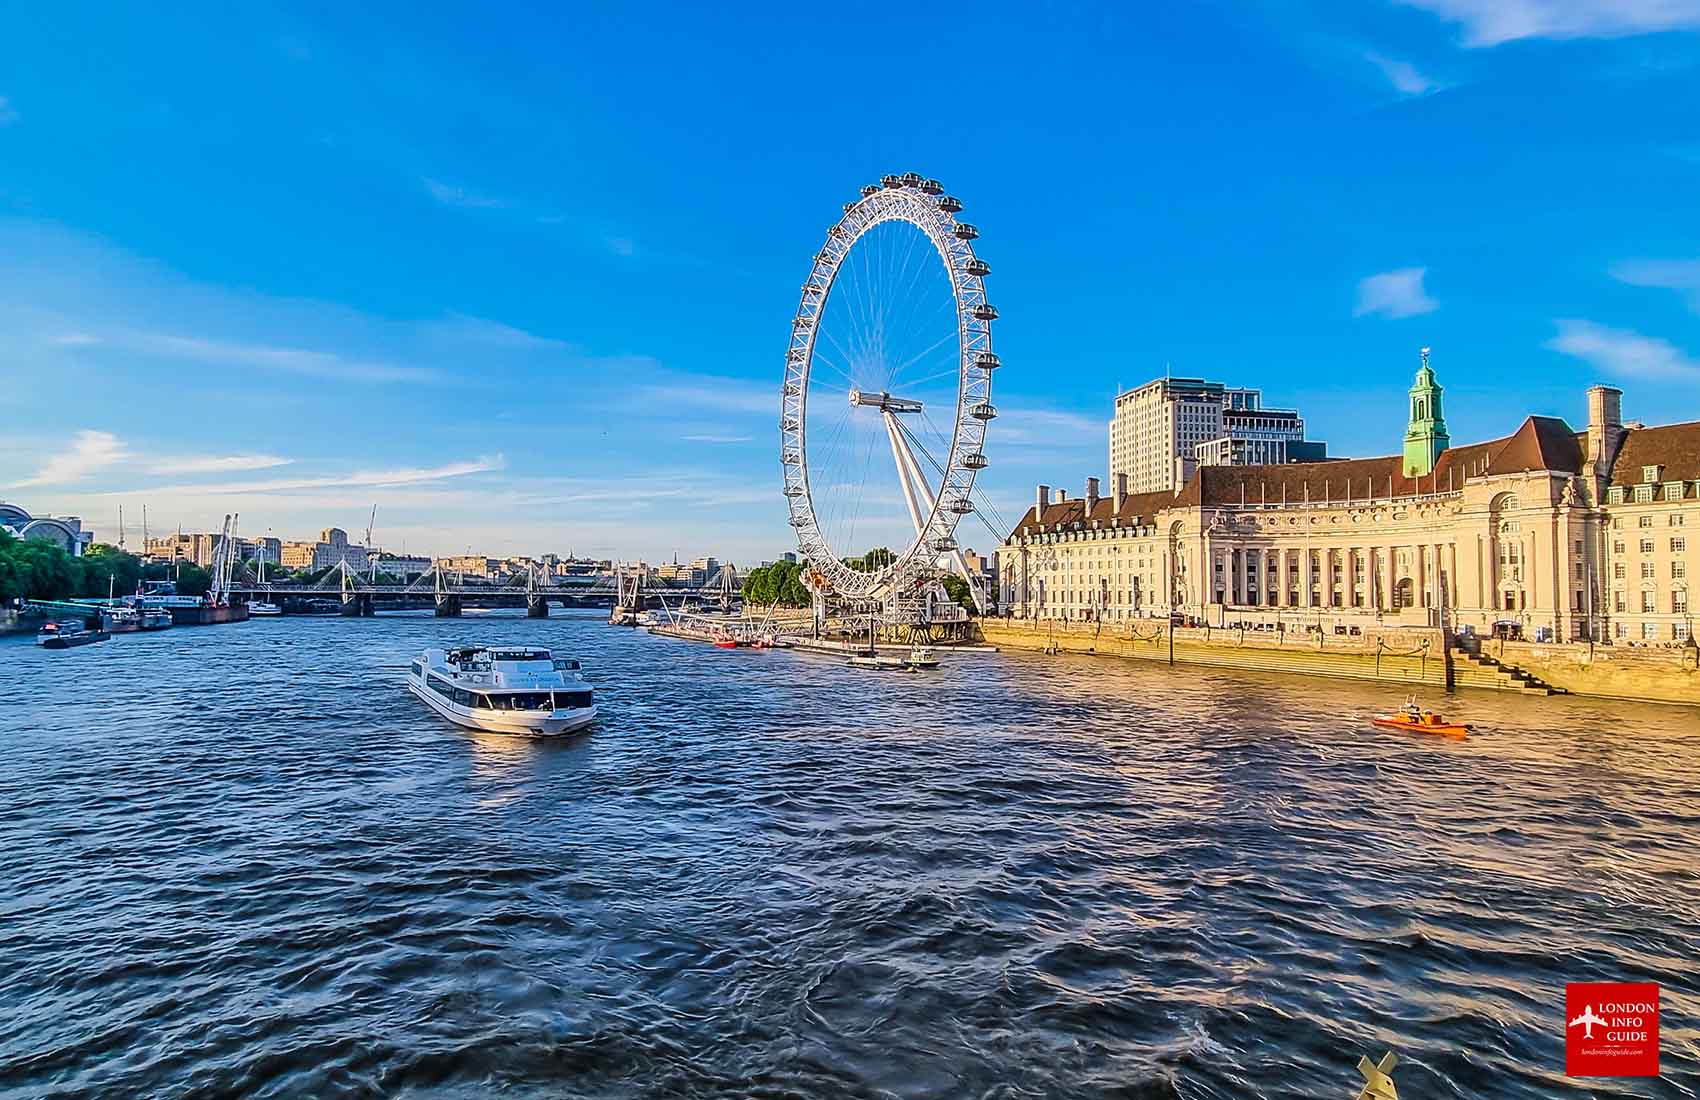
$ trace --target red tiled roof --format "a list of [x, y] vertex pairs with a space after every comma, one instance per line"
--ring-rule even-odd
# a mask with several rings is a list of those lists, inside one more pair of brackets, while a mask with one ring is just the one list
[[[1439, 456], [1433, 474], [1417, 478], [1404, 477], [1402, 455], [1281, 465], [1200, 467], [1179, 493], [1157, 492], [1128, 497], [1120, 517], [1125, 524], [1140, 516], [1147, 522], [1161, 509], [1265, 503], [1340, 502], [1417, 496], [1438, 490], [1461, 488], [1468, 477], [1545, 469], [1566, 474], [1580, 474], [1586, 455], [1586, 433], [1576, 433], [1562, 419], [1530, 416], [1512, 436], [1447, 449]], [[1047, 527], [1092, 518], [1108, 523], [1113, 504], [1106, 497], [1088, 518], [1083, 499], [1077, 498], [1048, 506], [1041, 520], [1030, 506], [1011, 534], [1018, 535], [1021, 527], [1042, 522]], [[1679, 438], [1662, 436], [1642, 444], [1647, 453], [1672, 451], [1687, 441], [1689, 466], [1700, 466], [1700, 423], [1675, 426], [1689, 432]], [[1674, 429], [1642, 429], [1630, 435], [1670, 431]], [[1620, 452], [1619, 466], [1631, 447], [1626, 442]], [[1692, 472], [1674, 476], [1700, 477], [1700, 472]], [[1632, 474], [1639, 478], [1638, 464]]]
[[1113, 496], [1102, 496], [1088, 515], [1086, 508], [1086, 499], [1078, 497], [1063, 501], [1053, 501], [1046, 507], [1042, 518], [1035, 518], [1036, 505], [1030, 506], [1015, 526], [1014, 534], [1018, 534], [1021, 527], [1042, 523], [1047, 527], [1070, 524], [1077, 521], [1095, 520], [1107, 525], [1111, 519], [1119, 519], [1123, 525], [1148, 524], [1154, 522], [1158, 510], [1175, 506], [1175, 495], [1167, 491], [1139, 494], [1128, 494], [1119, 513], [1115, 511]]
[[1641, 483], [1643, 466], [1657, 466], [1662, 467], [1658, 482], [1700, 480], [1700, 421], [1658, 427], [1630, 429], [1619, 448], [1611, 470], [1610, 485], [1630, 487]]
[[1488, 474], [1508, 474], [1531, 470], [1548, 470], [1576, 475], [1582, 470], [1584, 448], [1578, 441], [1578, 437], [1563, 420], [1549, 417], [1531, 416], [1494, 454], [1487, 470]]

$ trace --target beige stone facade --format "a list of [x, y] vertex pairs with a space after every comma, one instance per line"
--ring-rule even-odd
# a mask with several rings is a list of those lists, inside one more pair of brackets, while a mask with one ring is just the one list
[[1621, 423], [1619, 390], [1597, 386], [1589, 391], [1589, 427], [1578, 433], [1554, 418], [1530, 417], [1510, 437], [1444, 450], [1426, 475], [1407, 477], [1400, 456], [1262, 467], [1202, 467], [1176, 492], [1098, 494], [1094, 478], [1085, 497], [1051, 499], [1045, 487], [1000, 549], [1000, 606], [1014, 617], [1104, 621], [1179, 616], [1192, 623], [1348, 633], [1374, 626], [1433, 626], [1554, 641], [1672, 644], [1690, 636], [1688, 581], [1700, 564], [1700, 462], [1700, 422], [1647, 429]]

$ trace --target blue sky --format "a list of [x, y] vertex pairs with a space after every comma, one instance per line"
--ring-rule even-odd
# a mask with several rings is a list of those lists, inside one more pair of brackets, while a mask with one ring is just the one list
[[777, 388], [798, 287], [841, 203], [884, 172], [913, 170], [942, 179], [981, 229], [1001, 358], [984, 489], [1003, 515], [1018, 513], [1038, 481], [1075, 488], [1107, 462], [1104, 424], [1114, 392], [1169, 370], [1263, 387], [1270, 404], [1298, 407], [1338, 455], [1396, 452], [1418, 347], [1431, 344], [1458, 442], [1507, 433], [1531, 411], [1583, 420], [1583, 387], [1602, 378], [1624, 386], [1626, 415], [1659, 423], [1700, 418], [1700, 0], [1372, 0], [1356, 3], [963, 6], [954, 19], [899, 6], [655, 5], [644, 11], [429, 7], [358, 13], [342, 6], [174, 10], [53, 4], [13, 10], [0, 49], [0, 495], [34, 510], [81, 514], [109, 536], [121, 503], [133, 523], [145, 501], [154, 527], [205, 528], [240, 510], [245, 532], [303, 538], [332, 523], [358, 532], [378, 504], [377, 542], [396, 550], [770, 558], [790, 544], [777, 462]]

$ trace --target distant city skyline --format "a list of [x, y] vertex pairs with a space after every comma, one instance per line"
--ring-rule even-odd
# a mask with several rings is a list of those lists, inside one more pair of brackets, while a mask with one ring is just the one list
[[[1226, 8], [1045, 12], [995, 4], [950, 31], [950, 65], [894, 11], [519, 11], [498, 22], [458, 8], [418, 8], [405, 23], [356, 11], [185, 13], [96, 8], [23, 12], [0, 44], [0, 497], [36, 512], [79, 516], [106, 541], [122, 507], [135, 543], [144, 503], [155, 533], [217, 530], [223, 513], [243, 513], [243, 535], [302, 539], [329, 525], [362, 535], [376, 503], [376, 545], [414, 554], [574, 552], [592, 558], [769, 560], [794, 546], [780, 489], [777, 418], [784, 335], [807, 264], [843, 203], [887, 171], [940, 177], [983, 232], [1000, 367], [983, 490], [1004, 516], [1020, 515], [1037, 483], [1105, 476], [1104, 427], [1117, 392], [1164, 375], [1230, 379], [1303, 410], [1310, 435], [1344, 456], [1394, 451], [1418, 347], [1432, 346], [1456, 443], [1512, 431], [1508, 409], [1584, 422], [1576, 395], [1596, 381], [1624, 387], [1626, 415], [1659, 424], [1700, 417], [1700, 5], [1571, 0], [1418, 0], [1350, 5], [1265, 2]], [[994, 546], [984, 527], [963, 525], [963, 545]], [[866, 92], [901, 85], [908, 109]]]

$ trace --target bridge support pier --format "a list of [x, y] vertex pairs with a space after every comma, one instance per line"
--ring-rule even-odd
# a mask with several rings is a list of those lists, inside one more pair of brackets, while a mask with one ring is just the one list
[[343, 601], [340, 612], [343, 617], [371, 617], [375, 615], [375, 610], [372, 596], [368, 594], [356, 594]]
[[527, 596], [526, 618], [549, 618], [550, 611], [547, 598], [542, 596]]
[[462, 613], [462, 604], [461, 597], [457, 595], [446, 595], [437, 598], [434, 612], [436, 617], [460, 617]]

